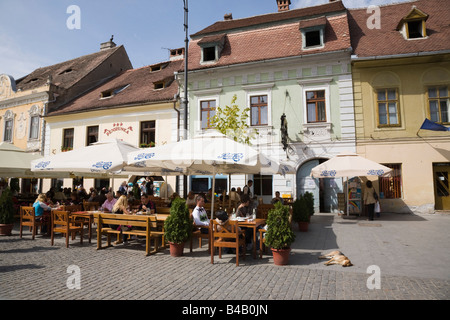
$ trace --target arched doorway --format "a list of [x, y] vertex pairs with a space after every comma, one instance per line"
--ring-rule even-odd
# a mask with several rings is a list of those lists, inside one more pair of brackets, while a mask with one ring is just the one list
[[314, 197], [314, 204], [315, 212], [334, 212], [338, 210], [338, 193], [342, 192], [343, 189], [342, 184], [342, 179], [326, 178], [320, 179], [314, 178], [310, 176], [312, 168], [329, 159], [314, 159], [306, 162], [298, 168], [296, 177], [297, 197], [301, 194], [303, 194], [308, 191], [312, 193]]

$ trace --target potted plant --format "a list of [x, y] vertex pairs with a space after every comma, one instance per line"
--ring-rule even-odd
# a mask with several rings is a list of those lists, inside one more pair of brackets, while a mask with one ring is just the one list
[[188, 207], [183, 199], [179, 198], [175, 198], [172, 203], [170, 210], [170, 214], [164, 222], [165, 236], [168, 241], [170, 245], [170, 252], [171, 256], [179, 256], [183, 255], [184, 243], [190, 238], [192, 231], [193, 226], [193, 222], [190, 216]]
[[13, 197], [11, 189], [8, 186], [2, 193], [0, 200], [0, 235], [11, 235], [13, 227], [14, 219], [14, 208]]
[[313, 193], [307, 191], [306, 193], [305, 191], [304, 197], [306, 202], [307, 208], [308, 211], [310, 216], [314, 215], [314, 197]]
[[308, 231], [308, 228], [310, 217], [307, 200], [302, 194], [301, 196], [294, 201], [293, 206], [293, 221], [297, 222], [298, 223], [299, 231], [304, 232]]
[[271, 209], [268, 214], [267, 223], [268, 228], [265, 237], [265, 244], [270, 247], [273, 253], [274, 263], [277, 265], [284, 265], [288, 264], [291, 243], [295, 240], [295, 235], [292, 230], [289, 220], [289, 211], [288, 207], [283, 205], [279, 202], [277, 202], [274, 209]]

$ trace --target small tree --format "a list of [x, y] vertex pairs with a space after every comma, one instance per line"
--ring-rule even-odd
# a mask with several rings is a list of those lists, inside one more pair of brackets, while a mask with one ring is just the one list
[[234, 141], [247, 144], [250, 144], [251, 139], [252, 139], [256, 136], [257, 132], [255, 129], [251, 129], [247, 121], [248, 120], [250, 108], [243, 109], [241, 113], [239, 113], [240, 109], [238, 105], [235, 104], [238, 96], [234, 95], [231, 102], [231, 104], [229, 107], [228, 105], [223, 108], [219, 107], [216, 108], [216, 112], [211, 121], [211, 125], [220, 132], [233, 139]]
[[269, 211], [268, 216], [267, 222], [268, 228], [265, 238], [265, 243], [269, 246], [274, 249], [282, 249], [289, 248], [291, 244], [295, 239], [295, 235], [293, 231], [289, 222], [289, 211], [288, 207], [281, 204], [281, 202], [275, 203], [275, 208]]
[[308, 212], [311, 217], [314, 213], [314, 198], [313, 193], [306, 191], [308, 192], [305, 192], [304, 196]]
[[308, 208], [306, 198], [302, 195], [294, 201], [293, 206], [293, 221], [298, 222], [308, 222], [310, 214]]
[[170, 214], [165, 221], [164, 225], [165, 231], [165, 236], [169, 242], [176, 243], [183, 243], [189, 239], [191, 235], [193, 227], [193, 222], [190, 216], [188, 207], [183, 199], [177, 198], [173, 200], [170, 210]]
[[3, 192], [0, 198], [0, 224], [12, 224], [14, 221], [14, 206], [13, 197], [11, 189], [8, 186]]

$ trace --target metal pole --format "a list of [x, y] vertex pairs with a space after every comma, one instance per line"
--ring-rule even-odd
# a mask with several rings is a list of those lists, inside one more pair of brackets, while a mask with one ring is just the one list
[[185, 134], [184, 139], [187, 139], [187, 131], [188, 127], [187, 123], [188, 119], [188, 46], [189, 42], [188, 29], [188, 0], [184, 0], [184, 27], [186, 35], [185, 40], [185, 52], [184, 79], [184, 131], [185, 129], [184, 136]]
[[[183, 138], [185, 141], [188, 137], [187, 133], [188, 127], [188, 46], [189, 42], [188, 29], [188, 0], [184, 0], [184, 23], [185, 35], [185, 46], [184, 69], [184, 123]], [[183, 177], [183, 190], [184, 198], [186, 198], [188, 193], [187, 188], [187, 177], [185, 174]]]

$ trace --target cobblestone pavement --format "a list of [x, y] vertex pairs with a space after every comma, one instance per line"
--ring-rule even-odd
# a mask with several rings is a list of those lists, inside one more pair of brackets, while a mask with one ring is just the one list
[[[50, 238], [38, 235], [33, 242], [27, 229], [23, 239], [19, 239], [18, 224], [14, 228], [12, 237], [0, 237], [0, 300], [54, 299], [59, 300], [145, 300], [149, 299], [166, 300], [271, 300], [400, 300], [420, 299], [445, 300], [450, 299], [450, 235], [450, 214], [413, 215], [409, 214], [383, 214], [379, 220], [347, 219], [331, 214], [322, 214], [313, 215], [308, 233], [298, 232], [294, 225], [296, 240], [292, 248], [289, 266], [274, 266], [271, 254], [267, 253], [260, 259], [253, 259], [249, 254], [236, 268], [234, 255], [223, 255], [222, 260], [215, 256], [215, 264], [211, 264], [206, 245], [191, 252], [186, 248], [183, 257], [175, 258], [170, 256], [168, 249], [148, 257], [144, 255], [145, 243], [138, 241], [97, 251], [95, 235], [90, 245], [86, 239], [82, 246], [77, 239], [66, 248], [62, 237], [58, 236], [54, 246], [50, 246]], [[349, 257], [354, 266], [346, 268], [337, 265], [325, 266], [318, 256], [338, 248]], [[72, 273], [68, 273], [68, 266], [77, 266], [81, 276], [78, 289], [67, 288], [76, 284]], [[379, 267], [380, 283], [377, 289], [375, 278], [377, 272], [367, 268], [373, 265]]]

